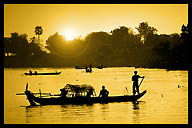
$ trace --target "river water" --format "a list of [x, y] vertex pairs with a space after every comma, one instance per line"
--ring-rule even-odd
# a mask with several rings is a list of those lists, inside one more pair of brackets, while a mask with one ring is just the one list
[[[84, 70], [71, 68], [34, 68], [33, 71], [36, 70], [39, 72], [50, 72], [61, 71], [61, 75], [39, 76], [27, 76], [23, 75], [24, 72], [28, 72], [30, 68], [19, 68], [15, 69], [11, 68], [4, 68], [4, 123], [7, 124], [188, 124], [188, 71], [168, 71], [161, 69], [152, 69], [128, 67], [121, 67], [117, 68], [113, 68], [95, 69], [94, 67], [92, 73], [85, 73]], [[123, 95], [132, 93], [132, 84], [131, 77], [136, 69], [141, 76], [145, 75], [145, 78], [140, 87], [140, 91], [147, 90], [147, 93], [140, 99], [136, 102], [127, 102], [103, 104], [97, 103], [90, 105], [56, 105], [34, 106], [30, 106], [25, 96], [17, 95], [15, 94], [24, 92], [27, 82], [29, 85], [29, 90], [33, 92], [39, 92], [40, 88], [42, 93], [44, 92], [49, 92], [53, 94], [57, 94], [61, 92], [58, 90], [68, 84], [90, 84], [95, 88], [97, 96], [103, 84], [110, 93], [109, 95]], [[124, 90], [127, 86], [128, 91]]]

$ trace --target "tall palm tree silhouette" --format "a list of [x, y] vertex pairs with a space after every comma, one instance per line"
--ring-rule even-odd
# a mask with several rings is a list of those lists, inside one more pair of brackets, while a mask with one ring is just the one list
[[40, 26], [36, 26], [35, 29], [35, 34], [38, 35], [38, 43], [40, 43], [40, 35], [42, 35], [43, 31], [42, 27]]

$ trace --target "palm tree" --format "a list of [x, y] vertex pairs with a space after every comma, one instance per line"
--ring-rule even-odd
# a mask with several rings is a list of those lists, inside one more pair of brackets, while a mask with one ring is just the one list
[[38, 35], [38, 43], [40, 43], [40, 35], [42, 35], [43, 31], [42, 27], [40, 26], [36, 26], [35, 29], [35, 34]]

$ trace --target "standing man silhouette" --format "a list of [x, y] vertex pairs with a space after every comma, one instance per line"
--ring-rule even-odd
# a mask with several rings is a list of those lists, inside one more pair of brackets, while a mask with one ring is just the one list
[[144, 76], [142, 77], [138, 75], [137, 76], [137, 71], [134, 71], [134, 75], [132, 76], [133, 86], [133, 93], [134, 97], [137, 91], [138, 94], [140, 94], [139, 91], [138, 79], [140, 78], [144, 78]]

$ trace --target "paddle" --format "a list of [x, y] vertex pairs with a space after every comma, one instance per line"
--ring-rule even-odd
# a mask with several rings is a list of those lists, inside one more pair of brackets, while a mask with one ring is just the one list
[[139, 88], [144, 79], [144, 77], [143, 77], [139, 85], [138, 86]]
[[[139, 88], [144, 79], [144, 76], [138, 86]], [[137, 91], [135, 90], [134, 90], [135, 92]]]

